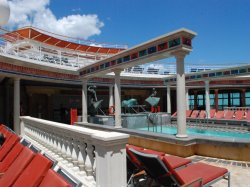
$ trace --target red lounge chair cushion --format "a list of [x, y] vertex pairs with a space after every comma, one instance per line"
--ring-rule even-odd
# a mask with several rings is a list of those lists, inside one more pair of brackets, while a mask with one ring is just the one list
[[216, 119], [220, 119], [224, 118], [224, 111], [217, 111], [216, 115], [215, 116]]
[[165, 156], [165, 153], [153, 150], [149, 149], [146, 149], [142, 150], [138, 150], [143, 153], [156, 155], [160, 157]]
[[49, 169], [46, 175], [39, 186], [40, 187], [71, 187], [71, 185], [66, 182], [63, 178], [62, 176], [61, 176], [57, 173], [51, 169]]
[[127, 143], [126, 148], [127, 154], [129, 157], [132, 163], [134, 164], [139, 168], [141, 168], [142, 167], [140, 162], [129, 149], [131, 148], [137, 151], [140, 151], [144, 149], [142, 147], [138, 147], [133, 145], [128, 145]]
[[34, 156], [35, 154], [28, 148], [26, 147], [25, 146], [20, 154], [3, 175], [1, 179], [0, 177], [0, 186], [3, 187], [7, 187], [12, 186], [12, 185], [18, 177], [30, 162]]
[[12, 148], [19, 140], [20, 138], [17, 136], [13, 134], [10, 138], [9, 140], [5, 140], [6, 142], [1, 146], [0, 153], [0, 160], [1, 162]]
[[230, 110], [229, 109], [226, 113], [224, 118], [227, 119], [233, 119], [234, 111]]
[[169, 155], [168, 156], [164, 156], [162, 159], [162, 160], [167, 167], [168, 168], [170, 169], [170, 167], [172, 172], [172, 169], [176, 169], [177, 168], [188, 164], [192, 162], [192, 160], [183, 158], [181, 157]]
[[203, 110], [201, 110], [198, 117], [199, 118], [203, 119], [206, 118], [206, 112]]
[[193, 111], [190, 117], [193, 118], [197, 118], [198, 114], [199, 114], [199, 110], [193, 110]]
[[236, 111], [235, 118], [237, 120], [242, 120], [244, 116], [245, 112], [246, 111]]
[[192, 110], [186, 110], [186, 117], [190, 117], [191, 116]]
[[249, 122], [250, 118], [250, 111], [248, 110], [246, 114], [246, 120], [248, 120]]
[[215, 116], [216, 110], [215, 109], [211, 109], [210, 112], [210, 118], [214, 118]]
[[52, 161], [51, 161], [47, 158], [39, 153], [32, 159], [32, 160], [30, 163], [21, 174], [18, 178], [16, 182], [14, 183], [13, 187], [29, 187], [38, 186], [38, 185], [44, 177], [47, 172], [52, 165]]
[[[173, 172], [176, 178], [181, 184], [185, 184], [190, 182], [199, 178], [203, 178], [202, 179], [203, 184], [207, 184], [208, 182], [212, 181], [217, 178], [227, 173], [228, 171], [227, 169], [209, 165], [207, 164], [202, 163], [198, 163], [196, 164], [190, 165], [184, 168]], [[200, 185], [198, 184], [194, 185], [191, 187], [197, 187]]]
[[16, 143], [16, 144], [10, 151], [3, 160], [4, 161], [0, 162], [0, 173], [4, 173], [10, 166], [18, 156], [23, 149], [25, 147], [22, 144], [18, 143]]

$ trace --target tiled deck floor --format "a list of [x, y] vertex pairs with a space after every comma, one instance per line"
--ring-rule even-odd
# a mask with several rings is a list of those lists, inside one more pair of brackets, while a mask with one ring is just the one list
[[[193, 156], [189, 157], [194, 161], [192, 162], [202, 162], [207, 163], [212, 165], [226, 168], [230, 171], [231, 175], [231, 187], [250, 187], [250, 162], [244, 162], [227, 160], [214, 158], [197, 156]], [[216, 187], [227, 187], [227, 181], [225, 180], [221, 180], [211, 186]]]

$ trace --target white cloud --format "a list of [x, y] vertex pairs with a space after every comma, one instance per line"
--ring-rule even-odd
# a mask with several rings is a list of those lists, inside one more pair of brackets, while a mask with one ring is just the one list
[[50, 0], [13, 0], [9, 2], [10, 4], [11, 13], [9, 22], [7, 26], [10, 29], [14, 29], [26, 26], [32, 26], [51, 32], [67, 36], [81, 38], [86, 39], [94, 35], [98, 35], [101, 33], [101, 29], [105, 24], [100, 20], [96, 14], [80, 15], [81, 14], [69, 15], [58, 19], [54, 14], [49, 7]]

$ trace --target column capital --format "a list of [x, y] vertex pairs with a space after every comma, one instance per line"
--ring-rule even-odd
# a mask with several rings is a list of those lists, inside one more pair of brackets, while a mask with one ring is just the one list
[[185, 51], [181, 50], [180, 51], [176, 51], [171, 53], [174, 57], [175, 56], [176, 59], [180, 59], [185, 58], [185, 56], [189, 54], [189, 51]]
[[119, 75], [120, 75], [120, 73], [124, 70], [122, 69], [116, 69], [112, 72], [114, 72], [116, 76]]
[[214, 89], [214, 92], [218, 94], [219, 89]]
[[22, 79], [19, 77], [14, 77], [14, 79], [13, 77], [14, 81], [20, 81]]
[[84, 84], [88, 82], [88, 79], [84, 78], [82, 79], [81, 80], [83, 84]]
[[210, 80], [204, 80], [204, 82], [205, 84], [209, 84], [210, 82]]

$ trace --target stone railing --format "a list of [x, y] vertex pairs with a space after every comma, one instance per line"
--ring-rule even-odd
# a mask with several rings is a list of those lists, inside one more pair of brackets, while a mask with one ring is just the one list
[[39, 148], [54, 159], [58, 161], [58, 165], [66, 170], [78, 180], [80, 180], [83, 186], [90, 187], [94, 186], [103, 187], [125, 187], [127, 174], [126, 171], [126, 154], [125, 145], [128, 141], [129, 135], [121, 133], [96, 130], [77, 126], [73, 126], [26, 116], [21, 117], [21, 136], [23, 137]]

